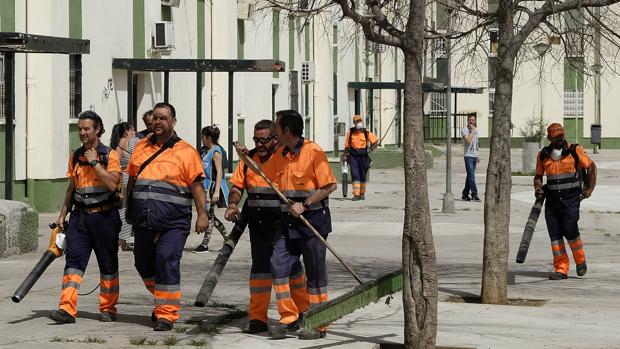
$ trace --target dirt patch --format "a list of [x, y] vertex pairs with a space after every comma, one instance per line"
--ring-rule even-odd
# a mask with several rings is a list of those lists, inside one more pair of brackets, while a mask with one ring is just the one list
[[[545, 305], [548, 300], [540, 299], [533, 299], [513, 298], [509, 298], [506, 305], [513, 306], [523, 306], [540, 307]], [[479, 297], [448, 296], [446, 301], [453, 303], [468, 303], [481, 304], [481, 298]]]

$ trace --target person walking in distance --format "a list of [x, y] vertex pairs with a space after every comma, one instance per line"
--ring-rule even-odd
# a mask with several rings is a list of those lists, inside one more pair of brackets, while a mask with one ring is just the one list
[[461, 132], [462, 134], [464, 150], [464, 159], [467, 177], [466, 175], [465, 187], [462, 192], [462, 199], [466, 201], [481, 201], [478, 194], [475, 178], [475, 174], [476, 166], [479, 161], [479, 154], [478, 131], [476, 125], [476, 115], [469, 115], [467, 119], [467, 126], [463, 128]]
[[194, 147], [179, 138], [174, 130], [177, 121], [175, 108], [169, 103], [163, 102], [155, 105], [153, 112], [153, 133], [136, 144], [126, 171], [129, 176], [128, 190], [128, 206], [126, 216], [128, 223], [132, 224], [135, 235], [134, 255], [136, 268], [149, 292], [153, 293], [155, 306], [150, 319], [155, 322], [154, 331], [168, 331], [173, 329], [173, 323], [178, 320], [181, 301], [181, 278], [180, 263], [184, 246], [191, 227], [193, 198], [198, 215], [195, 227], [197, 233], [206, 232], [208, 225], [208, 219], [205, 205], [206, 195], [203, 184], [204, 174], [198, 154]]
[[[551, 142], [538, 153], [534, 182], [535, 194], [536, 198], [545, 198], [545, 218], [552, 248], [554, 272], [549, 275], [549, 279], [554, 280], [567, 279], [570, 263], [564, 242], [566, 238], [570, 247], [576, 266], [577, 275], [582, 276], [586, 274], [587, 270], [586, 258], [578, 225], [580, 205], [581, 200], [590, 197], [596, 185], [597, 172], [596, 165], [586, 154], [582, 147], [577, 144], [569, 144], [564, 137], [564, 130], [561, 124], [553, 123], [547, 127], [547, 138]], [[543, 187], [543, 174], [547, 177], [546, 185]]]
[[347, 158], [351, 169], [351, 174], [353, 190], [353, 196], [352, 201], [365, 200], [367, 174], [370, 167], [371, 161], [369, 153], [377, 148], [379, 144], [377, 137], [370, 131], [363, 127], [362, 118], [360, 115], [354, 115], [353, 120], [354, 126], [347, 133], [345, 140], [345, 149], [342, 156]]
[[[132, 152], [138, 140], [133, 125], [127, 122], [122, 122], [113, 126], [112, 132], [110, 146], [113, 149], [119, 154], [121, 166], [123, 173], [122, 179], [121, 194], [126, 198], [126, 188], [128, 180], [128, 176], [125, 172]], [[133, 243], [129, 242], [132, 235], [132, 230], [131, 225], [126, 222], [125, 217], [125, 207], [119, 208], [119, 213], [123, 223], [119, 235], [119, 247], [124, 251], [133, 251]]]
[[203, 253], [209, 251], [208, 246], [214, 226], [226, 241], [227, 231], [224, 225], [215, 215], [215, 207], [228, 207], [228, 202], [229, 190], [227, 182], [224, 176], [224, 165], [223, 160], [224, 156], [224, 152], [222, 148], [218, 143], [220, 132], [218, 128], [214, 126], [208, 126], [202, 129], [202, 141], [203, 145], [201, 159], [205, 175], [205, 179], [204, 183], [207, 194], [207, 211], [210, 224], [208, 229], [201, 243], [192, 251], [195, 253]]
[[99, 301], [100, 321], [105, 322], [116, 321], [117, 305], [119, 294], [118, 259], [118, 243], [121, 221], [118, 210], [120, 202], [117, 190], [119, 186], [121, 167], [118, 155], [115, 150], [107, 147], [100, 142], [100, 137], [105, 131], [101, 118], [94, 111], [86, 111], [79, 114], [77, 125], [82, 146], [73, 153], [69, 160], [67, 173], [69, 183], [59, 217], [56, 223], [62, 229], [66, 215], [71, 210], [66, 236], [65, 264], [59, 308], [50, 314], [50, 318], [58, 323], [75, 323], [77, 314], [78, 292], [92, 252], [94, 251], [100, 271], [100, 286]]
[[143, 114], [142, 119], [145, 125], [145, 129], [141, 131], [136, 133], [136, 137], [140, 139], [144, 138], [149, 134], [153, 132], [152, 125], [153, 127], [153, 110], [149, 110], [144, 113]]

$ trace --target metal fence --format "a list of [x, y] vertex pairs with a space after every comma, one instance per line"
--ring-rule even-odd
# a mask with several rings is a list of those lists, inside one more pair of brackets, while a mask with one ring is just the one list
[[[445, 142], [446, 138], [446, 113], [441, 114], [434, 113], [430, 114], [424, 114], [423, 129], [424, 127], [424, 140], [427, 142]], [[451, 136], [454, 142], [458, 142], [462, 140], [461, 131], [467, 124], [467, 117], [471, 114], [461, 113], [452, 114]]]

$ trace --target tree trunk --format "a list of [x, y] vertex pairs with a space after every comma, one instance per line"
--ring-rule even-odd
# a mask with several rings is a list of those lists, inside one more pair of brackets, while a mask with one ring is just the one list
[[513, 20], [514, 8], [511, 0], [501, 0], [497, 11], [499, 31], [499, 48], [497, 58], [495, 101], [489, 163], [487, 170], [484, 215], [485, 233], [484, 238], [483, 271], [481, 297], [483, 304], [507, 304], [507, 283], [509, 240], [511, 177], [510, 135], [514, 66], [516, 51], [514, 47]]
[[404, 330], [405, 348], [435, 348], [437, 325], [437, 280], [436, 259], [433, 241], [428, 198], [427, 177], [425, 163], [423, 125], [423, 101], [421, 65], [423, 54], [422, 40], [424, 19], [424, 1], [412, 0], [412, 5], [407, 32], [407, 41], [403, 50], [405, 62], [404, 123], [404, 159], [405, 181], [405, 213], [402, 246], [403, 270], [403, 301], [405, 326]]

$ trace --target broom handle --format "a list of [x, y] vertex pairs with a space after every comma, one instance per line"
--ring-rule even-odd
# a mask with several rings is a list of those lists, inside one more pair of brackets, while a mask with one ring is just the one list
[[[364, 283], [359, 277], [331, 246], [320, 234], [307, 220], [303, 215], [299, 215], [298, 217], [301, 221], [330, 251], [353, 277], [357, 280], [360, 285]], [[243, 161], [247, 164], [250, 169], [262, 177], [273, 190], [275, 191], [282, 201], [286, 203], [290, 208], [292, 205], [291, 201], [284, 196], [276, 187], [272, 181], [266, 176], [259, 166], [249, 157], [245, 154], [238, 152]]]

